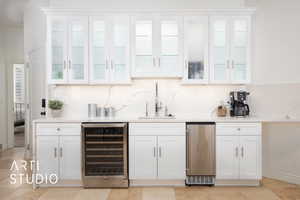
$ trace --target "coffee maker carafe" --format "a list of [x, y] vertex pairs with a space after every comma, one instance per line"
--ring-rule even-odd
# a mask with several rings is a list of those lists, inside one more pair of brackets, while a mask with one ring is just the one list
[[244, 91], [234, 91], [230, 92], [230, 116], [233, 117], [244, 117], [249, 116], [250, 111], [249, 106], [247, 103], [247, 96], [251, 93]]

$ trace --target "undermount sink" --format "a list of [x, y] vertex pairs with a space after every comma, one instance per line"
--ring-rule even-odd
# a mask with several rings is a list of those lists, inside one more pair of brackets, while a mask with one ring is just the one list
[[162, 119], [176, 119], [175, 116], [150, 116], [146, 117], [148, 116], [142, 116], [144, 117], [139, 117], [139, 119], [144, 119], [142, 120], [146, 119], [150, 120], [154, 120], [159, 119], [157, 120]]

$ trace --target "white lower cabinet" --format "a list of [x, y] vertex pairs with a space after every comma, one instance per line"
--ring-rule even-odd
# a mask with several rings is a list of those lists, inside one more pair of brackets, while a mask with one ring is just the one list
[[37, 172], [39, 174], [57, 174], [58, 176], [59, 171], [58, 167], [59, 165], [59, 161], [57, 157], [59, 138], [56, 136], [38, 136], [36, 141], [37, 147], [37, 158], [39, 169]]
[[238, 137], [236, 136], [217, 136], [216, 139], [216, 159], [217, 167], [216, 165], [217, 173], [217, 179], [238, 179], [239, 175], [239, 162], [237, 153], [238, 145]]
[[67, 180], [73, 179], [77, 179], [77, 180], [81, 179], [81, 160], [80, 158], [81, 152], [80, 148], [81, 144], [81, 140], [80, 136], [60, 136], [59, 150], [60, 166], [60, 179]]
[[186, 165], [185, 162], [185, 136], [159, 136], [157, 137], [158, 157], [158, 177], [161, 179], [185, 179], [185, 169]]
[[260, 162], [261, 156], [261, 138], [258, 136], [241, 136], [240, 139], [240, 147], [241, 151], [240, 160], [240, 179], [260, 179], [261, 177], [261, 160]]
[[[176, 180], [185, 179], [186, 148], [185, 137], [185, 124], [179, 124], [171, 123], [167, 125], [158, 123], [154, 124], [144, 123], [146, 124], [136, 123], [131, 123], [129, 130], [129, 178], [132, 180]], [[150, 130], [161, 130], [159, 131], [152, 131]], [[162, 129], [159, 129], [160, 125]]]
[[262, 166], [261, 165], [261, 123], [253, 123], [251, 124], [217, 124], [216, 149], [216, 167], [217, 171], [216, 178], [218, 180], [259, 180], [262, 178], [261, 171]]
[[38, 162], [39, 169], [37, 169], [36, 173], [44, 175], [56, 174], [59, 180], [81, 180], [81, 143], [80, 128], [80, 124], [39, 124], [36, 129], [36, 159]]
[[130, 136], [129, 143], [130, 154], [129, 157], [130, 158], [132, 162], [130, 164], [130, 170], [129, 174], [131, 178], [140, 179], [156, 179], [157, 175], [157, 154], [156, 150], [157, 144], [157, 137], [155, 136]]

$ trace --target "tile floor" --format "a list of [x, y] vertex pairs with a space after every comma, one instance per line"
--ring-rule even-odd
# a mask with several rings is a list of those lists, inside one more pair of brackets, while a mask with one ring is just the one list
[[300, 200], [300, 186], [295, 185], [279, 181], [268, 179], [263, 179], [263, 186], [259, 187], [135, 187], [127, 189], [93, 189], [71, 188], [41, 188], [33, 190], [30, 185], [24, 184], [19, 184], [11, 185], [9, 182], [10, 167], [13, 160], [21, 161], [24, 156], [24, 150], [20, 147], [0, 153], [0, 200], [81, 200]]

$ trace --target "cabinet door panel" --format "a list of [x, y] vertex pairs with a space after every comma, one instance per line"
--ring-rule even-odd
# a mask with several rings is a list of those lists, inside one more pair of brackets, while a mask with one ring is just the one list
[[39, 169], [36, 173], [45, 175], [46, 174], [50, 175], [51, 174], [56, 174], [59, 178], [59, 170], [58, 151], [59, 141], [58, 136], [38, 136], [36, 141], [37, 147], [37, 162], [39, 162]]
[[261, 138], [258, 136], [241, 136], [240, 139], [240, 149], [241, 153], [240, 160], [240, 179], [261, 179]]
[[130, 162], [129, 166], [130, 170], [129, 177], [130, 175], [130, 179], [156, 179], [157, 175], [157, 151], [156, 147], [157, 145], [156, 136], [130, 136], [129, 152], [130, 152], [129, 158]]
[[129, 17], [125, 16], [121, 17], [114, 17], [112, 21], [112, 30], [113, 36], [111, 50], [111, 54], [112, 80], [110, 81], [119, 83], [128, 82], [130, 78], [129, 75], [130, 55], [130, 51], [129, 46], [130, 48], [129, 31]]
[[216, 178], [219, 179], [238, 179], [239, 177], [239, 136], [217, 136], [216, 139]]
[[59, 83], [66, 83], [67, 81], [67, 67], [66, 69], [67, 61], [67, 23], [66, 18], [52, 17], [54, 18], [49, 18], [49, 33], [48, 31], [49, 37], [49, 60], [50, 64], [49, 69], [49, 82], [54, 84]]
[[160, 22], [160, 36], [157, 42], [158, 42], [157, 46], [160, 51], [158, 56], [159, 56], [157, 63], [158, 69], [158, 73], [160, 73], [160, 76], [179, 76], [181, 73], [181, 68], [182, 64], [181, 59], [181, 51], [180, 53], [182, 39], [181, 36], [182, 26], [180, 18], [176, 17], [170, 17], [166, 18], [161, 18], [159, 24]]
[[215, 83], [228, 83], [230, 80], [230, 62], [229, 58], [230, 56], [229, 52], [230, 46], [230, 33], [229, 29], [230, 19], [229, 17], [212, 17], [211, 20], [210, 35], [211, 39], [210, 46], [210, 54], [211, 76], [211, 81]]
[[184, 18], [184, 37], [185, 61], [184, 65], [185, 65], [184, 81], [193, 82], [204, 83], [208, 81], [208, 17], [190, 16]]
[[69, 72], [69, 82], [72, 83], [87, 83], [88, 70], [88, 18], [82, 17], [84, 18], [70, 18], [69, 21], [69, 58], [68, 62]]
[[136, 76], [147, 76], [153, 74], [154, 67], [157, 65], [156, 60], [155, 62], [153, 47], [154, 49], [153, 32], [153, 20], [151, 17], [139, 18], [140, 17], [132, 19], [134, 22], [133, 27], [134, 25], [133, 38], [133, 60], [134, 72]]
[[60, 142], [59, 140], [60, 146], [59, 150], [60, 164], [60, 178], [63, 179], [69, 179], [69, 180], [73, 179], [77, 180], [81, 179], [81, 140], [80, 136], [60, 136]]
[[250, 18], [246, 17], [234, 17], [232, 18], [231, 29], [231, 60], [232, 71], [231, 78], [233, 83], [247, 83], [249, 80], [249, 61], [250, 63], [249, 54], [249, 48]]
[[161, 179], [185, 179], [186, 159], [185, 136], [158, 136], [158, 178]]
[[108, 63], [109, 55], [108, 38], [109, 32], [108, 30], [107, 19], [103, 18], [96, 18], [96, 17], [90, 19], [90, 50], [91, 54], [90, 55], [90, 81], [93, 83], [104, 83], [108, 82], [109, 78], [109, 68]]

